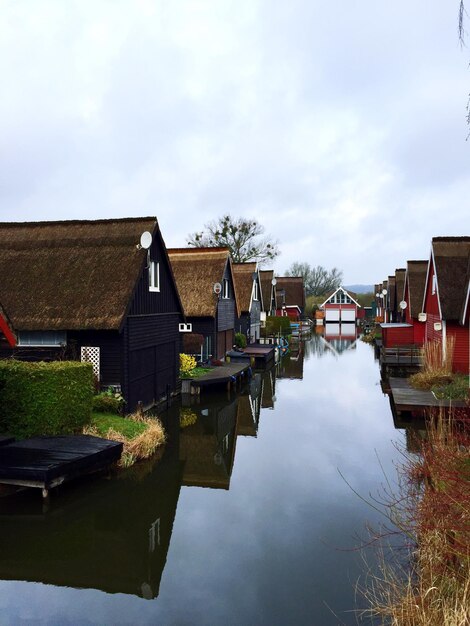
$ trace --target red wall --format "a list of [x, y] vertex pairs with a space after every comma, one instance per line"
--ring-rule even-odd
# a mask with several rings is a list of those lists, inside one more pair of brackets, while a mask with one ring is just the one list
[[462, 326], [456, 322], [447, 322], [447, 337], [455, 336], [455, 342], [453, 362], [453, 371], [469, 374], [469, 331], [468, 326]]
[[412, 321], [413, 325], [414, 335], [414, 343], [421, 346], [424, 343], [425, 333], [426, 324], [424, 322], [420, 322], [414, 319]]
[[397, 346], [408, 345], [412, 345], [414, 342], [414, 328], [410, 326], [411, 327], [391, 328], [382, 328], [383, 347], [390, 348]]

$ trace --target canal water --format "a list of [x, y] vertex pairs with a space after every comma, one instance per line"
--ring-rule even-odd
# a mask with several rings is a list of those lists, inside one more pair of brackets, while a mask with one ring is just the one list
[[173, 404], [164, 416], [171, 436], [163, 457], [137, 466], [113, 478], [101, 477], [71, 484], [53, 496], [46, 508], [36, 492], [0, 499], [0, 624], [88, 625], [93, 624], [226, 625], [316, 625], [357, 624], [364, 601], [358, 588], [364, 585], [368, 567], [375, 567], [376, 551], [358, 549], [368, 538], [366, 524], [378, 527], [381, 516], [363, 500], [383, 494], [384, 474], [394, 483], [404, 431], [395, 430], [388, 400], [381, 391], [379, 369], [371, 347], [334, 329], [325, 336], [313, 335], [290, 354], [271, 372], [257, 373], [239, 396], [208, 396]]

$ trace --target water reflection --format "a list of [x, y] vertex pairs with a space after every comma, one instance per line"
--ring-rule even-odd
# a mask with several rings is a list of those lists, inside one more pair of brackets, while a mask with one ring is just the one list
[[155, 461], [143, 464], [113, 480], [92, 480], [73, 485], [53, 501], [50, 510], [45, 510], [39, 499], [26, 492], [14, 498], [2, 499], [0, 511], [0, 578], [7, 580], [35, 581], [49, 584], [102, 590], [111, 593], [127, 593], [150, 599], [158, 596], [161, 578], [167, 557], [181, 484], [181, 464], [170, 453], [160, 463], [158, 471], [154, 471]]
[[358, 330], [356, 325], [352, 323], [345, 323], [341, 324], [337, 323], [326, 323], [324, 327], [323, 339], [327, 348], [336, 356], [340, 356], [344, 352], [348, 350], [352, 350], [356, 348], [356, 344], [358, 337]]
[[374, 492], [382, 481], [382, 468], [391, 471], [398, 452], [390, 442], [394, 437], [394, 423], [379, 385], [379, 372], [369, 347], [342, 335], [343, 350], [325, 330], [298, 344], [272, 371], [257, 372], [239, 395], [203, 396], [185, 399], [183, 404], [174, 403], [164, 416], [170, 439], [161, 462], [143, 465], [112, 480], [96, 479], [70, 485], [51, 500], [50, 510], [44, 511], [38, 498], [29, 493], [0, 501], [0, 578], [11, 583], [0, 582], [0, 610], [8, 623], [21, 623], [25, 604], [20, 598], [29, 593], [28, 609], [37, 623], [58, 624], [148, 623], [175, 624], [322, 624], [356, 624], [356, 614], [349, 612], [358, 605], [354, 583], [364, 570], [360, 554], [350, 551], [367, 520], [374, 524], [374, 512], [360, 501], [338, 474], [338, 467], [362, 495]]

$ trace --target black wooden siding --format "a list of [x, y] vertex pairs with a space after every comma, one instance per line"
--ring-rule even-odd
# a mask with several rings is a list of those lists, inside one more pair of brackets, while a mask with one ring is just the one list
[[229, 279], [229, 298], [224, 298], [220, 297], [217, 308], [217, 327], [218, 331], [231, 330], [235, 328], [235, 307], [234, 288], [231, 274], [228, 263], [227, 263], [224, 274], [223, 279]]
[[132, 302], [129, 311], [129, 315], [168, 313], [180, 312], [180, 306], [178, 300], [176, 287], [174, 283], [170, 267], [164, 252], [163, 243], [160, 237], [156, 234], [150, 250], [150, 260], [159, 263], [160, 285], [160, 292], [149, 291], [149, 269], [145, 267], [135, 290]]
[[121, 384], [122, 374], [121, 351], [121, 335], [118, 331], [104, 330], [89, 330], [85, 331], [69, 331], [67, 334], [67, 358], [74, 360], [80, 360], [81, 356], [81, 347], [100, 347], [100, 384], [103, 386]]

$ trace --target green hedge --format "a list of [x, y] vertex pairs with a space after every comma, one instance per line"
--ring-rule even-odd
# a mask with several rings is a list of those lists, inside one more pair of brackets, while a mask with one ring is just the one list
[[291, 334], [291, 325], [290, 318], [286, 316], [268, 316], [266, 320], [265, 335], [267, 336], [280, 334], [284, 336], [287, 336]]
[[84, 426], [90, 423], [93, 392], [93, 373], [91, 364], [65, 361], [32, 363], [12, 360], [0, 361], [0, 432], [8, 433], [18, 438], [23, 438], [40, 435], [50, 435], [69, 434], [81, 431]]

